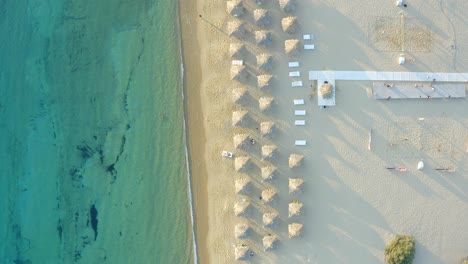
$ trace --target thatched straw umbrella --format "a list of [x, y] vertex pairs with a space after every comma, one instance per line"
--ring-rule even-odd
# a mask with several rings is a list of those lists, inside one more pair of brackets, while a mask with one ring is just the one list
[[264, 226], [266, 227], [270, 227], [275, 225], [277, 223], [278, 219], [278, 214], [274, 212], [266, 212], [268, 213], [264, 213], [262, 218]]
[[244, 13], [244, 9], [242, 0], [228, 0], [227, 3], [227, 13], [235, 17], [237, 17], [243, 14]]
[[276, 167], [272, 166], [265, 166], [261, 168], [261, 175], [264, 181], [269, 181], [273, 179], [277, 176], [278, 171]]
[[245, 44], [239, 43], [232, 43], [230, 44], [229, 53], [232, 58], [243, 58], [246, 52], [246, 49]]
[[289, 193], [293, 193], [301, 190], [302, 185], [304, 184], [304, 180], [301, 178], [289, 178]]
[[260, 132], [262, 137], [264, 137], [271, 136], [274, 132], [276, 129], [275, 123], [267, 121], [269, 122], [262, 122], [260, 125]]
[[237, 178], [235, 182], [235, 192], [238, 194], [243, 192], [247, 190], [251, 185], [251, 181], [247, 178]]
[[257, 67], [261, 70], [267, 71], [271, 71], [272, 67], [272, 62], [273, 60], [271, 55], [263, 53], [256, 56], [257, 63]]
[[236, 216], [244, 216], [247, 214], [250, 207], [250, 202], [246, 201], [239, 201], [234, 204], [234, 212]]
[[270, 14], [268, 10], [264, 9], [255, 9], [253, 13], [254, 18], [256, 25], [268, 25], [270, 22]]
[[244, 65], [231, 65], [230, 74], [231, 80], [244, 81], [246, 80], [247, 74], [246, 66]]
[[239, 39], [244, 37], [245, 33], [245, 23], [239, 20], [234, 20], [236, 21], [232, 21], [228, 22], [227, 27], [228, 35], [231, 36], [239, 38]]
[[270, 235], [266, 235], [268, 236], [264, 236], [263, 241], [263, 246], [265, 251], [273, 250], [276, 249], [277, 243], [278, 245], [278, 240], [276, 236]]
[[265, 189], [264, 191], [263, 189], [261, 196], [263, 201], [266, 203], [272, 202], [276, 197], [277, 195], [277, 190], [275, 189]]
[[303, 225], [299, 223], [293, 223], [288, 225], [288, 230], [289, 236], [290, 238], [294, 237], [298, 237], [301, 236], [303, 229]]
[[232, 92], [232, 99], [234, 103], [240, 104], [244, 104], [249, 94], [247, 90], [248, 89], [242, 88], [234, 88]]
[[239, 126], [243, 125], [247, 122], [248, 116], [248, 111], [244, 110], [240, 110], [238, 111], [234, 111], [232, 114], [232, 126]]
[[289, 158], [289, 166], [290, 168], [294, 168], [298, 167], [302, 164], [304, 156], [303, 155], [295, 154], [291, 154]]
[[258, 30], [260, 31], [255, 31], [255, 37], [257, 45], [262, 46], [270, 46], [272, 41], [272, 36], [271, 32], [264, 30]]
[[234, 233], [236, 238], [239, 239], [244, 239], [248, 237], [250, 232], [250, 226], [247, 224], [237, 224], [235, 227]]
[[300, 41], [297, 39], [290, 39], [285, 41], [285, 53], [289, 55], [295, 55], [299, 53], [300, 47]]
[[236, 246], [234, 252], [235, 260], [245, 260], [249, 258], [250, 257], [249, 252], [250, 252], [250, 248], [246, 246]]
[[244, 172], [248, 169], [250, 162], [250, 158], [246, 156], [237, 156], [235, 159], [235, 170], [238, 172]]
[[281, 9], [285, 12], [294, 12], [296, 8], [296, 1], [294, 0], [279, 0], [279, 4]]
[[275, 159], [278, 151], [278, 148], [274, 145], [263, 145], [261, 151], [263, 161], [264, 160], [270, 160]]
[[293, 33], [296, 31], [298, 23], [298, 17], [294, 16], [288, 16], [290, 17], [283, 18], [281, 22], [283, 31], [284, 31], [288, 33]]
[[289, 203], [289, 209], [288, 207], [289, 217], [295, 216], [299, 216], [301, 213], [301, 209], [302, 211], [303, 204], [297, 201], [293, 201], [292, 203]]
[[257, 77], [257, 85], [258, 89], [263, 90], [267, 90], [271, 88], [272, 80], [273, 80], [273, 76], [271, 75], [260, 75], [258, 76]]
[[259, 98], [259, 107], [261, 111], [264, 111], [270, 109], [274, 102], [274, 98], [273, 97], [269, 97], [263, 96]]
[[233, 139], [234, 147], [237, 149], [239, 149], [246, 146], [249, 142], [250, 138], [250, 135], [246, 133], [247, 134], [238, 134], [234, 135]]
[[327, 99], [332, 98], [334, 94], [333, 87], [334, 86], [329, 83], [325, 83], [321, 85], [319, 90], [318, 92], [320, 97]]

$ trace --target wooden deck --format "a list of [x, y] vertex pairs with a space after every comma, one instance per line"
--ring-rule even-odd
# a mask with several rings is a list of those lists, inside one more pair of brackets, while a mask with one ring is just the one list
[[465, 84], [443, 83], [395, 83], [373, 82], [373, 97], [378, 100], [401, 99], [418, 99], [423, 98], [427, 99], [438, 98], [462, 98], [466, 97], [466, 91]]

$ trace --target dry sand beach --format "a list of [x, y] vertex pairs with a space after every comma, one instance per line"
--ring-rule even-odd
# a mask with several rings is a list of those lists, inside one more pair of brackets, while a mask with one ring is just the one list
[[[316, 83], [308, 81], [309, 70], [344, 70], [436, 72], [468, 72], [468, 38], [463, 10], [468, 10], [468, 2], [460, 0], [443, 1], [421, 0], [407, 1], [408, 7], [396, 7], [394, 1], [297, 0], [295, 12], [285, 12], [276, 1], [265, 1], [260, 7], [252, 0], [243, 0], [244, 13], [237, 18], [226, 13], [226, 1], [200, 0], [196, 2], [182, 0], [180, 13], [182, 22], [190, 156], [195, 203], [199, 263], [383, 263], [385, 245], [398, 233], [413, 235], [417, 244], [414, 263], [456, 263], [468, 254], [468, 208], [468, 104], [466, 99], [415, 99], [380, 101], [368, 97], [372, 81], [336, 81], [336, 106], [324, 109], [317, 107]], [[234, 56], [245, 64], [244, 73], [232, 77], [230, 43], [244, 44]], [[281, 21], [288, 16], [296, 16], [298, 24], [295, 32], [284, 32]], [[258, 75], [272, 75], [271, 88], [259, 90], [257, 80]], [[284, 43], [290, 39], [299, 39], [298, 53], [286, 54]], [[300, 77], [290, 78], [288, 64], [291, 60], [299, 62]], [[258, 44], [262, 29], [271, 33], [271, 45], [265, 47]], [[289, 158], [291, 154], [303, 155], [302, 165], [290, 169]], [[305, 179], [299, 191], [290, 193], [290, 178]], [[271, 135], [263, 136], [262, 121], [275, 123]], [[272, 179], [264, 179], [261, 171], [274, 166], [278, 170]], [[398, 66], [398, 57], [403, 50], [410, 62]], [[287, 209], [303, 203], [298, 216]], [[231, 29], [233, 20], [244, 24], [245, 33], [242, 28]], [[223, 150], [234, 152], [234, 159], [220, 156]], [[407, 172], [390, 171], [385, 167], [405, 167]], [[306, 115], [300, 118], [294, 116], [294, 110], [306, 110]], [[307, 140], [307, 146], [294, 146], [294, 140]], [[292, 88], [290, 82], [302, 80], [304, 86]], [[302, 50], [303, 44], [315, 44], [315, 50]], [[304, 99], [305, 105], [293, 106], [293, 99]], [[294, 119], [305, 120], [306, 126], [294, 126]], [[303, 226], [294, 238], [294, 222]], [[256, 57], [262, 54], [271, 55], [271, 62]], [[233, 120], [233, 116], [248, 112], [244, 119]], [[417, 161], [424, 161], [425, 169], [417, 170]], [[313, 40], [302, 40], [303, 34], [313, 34]], [[243, 164], [238, 157], [249, 157], [248, 164]], [[272, 98], [271, 107], [259, 107]], [[372, 128], [372, 143], [369, 151], [369, 132]], [[436, 170], [441, 168], [455, 170], [451, 172]], [[403, 41], [402, 32], [407, 32]]]

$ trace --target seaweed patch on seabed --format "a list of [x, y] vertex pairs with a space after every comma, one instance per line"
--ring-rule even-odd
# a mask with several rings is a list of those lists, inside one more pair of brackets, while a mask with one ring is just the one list
[[23, 254], [31, 248], [31, 243], [29, 239], [23, 237], [21, 233], [21, 229], [19, 225], [15, 224], [12, 226], [12, 230], [15, 235], [16, 258], [13, 262], [13, 263], [18, 264], [31, 264], [31, 261], [27, 259], [23, 259]]

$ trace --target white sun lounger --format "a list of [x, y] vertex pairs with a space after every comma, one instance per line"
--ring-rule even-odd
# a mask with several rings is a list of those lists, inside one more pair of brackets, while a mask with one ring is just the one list
[[303, 34], [303, 39], [306, 40], [313, 40], [314, 39], [314, 35], [308, 34], [304, 35]]
[[300, 77], [300, 72], [298, 71], [292, 71], [294, 72], [289, 72], [289, 77]]
[[302, 81], [295, 81], [291, 83], [291, 86], [294, 87], [302, 87], [303, 85]]
[[241, 66], [243, 65], [243, 60], [232, 60], [232, 65]]
[[298, 126], [304, 126], [305, 124], [305, 120], [295, 120], [295, 125]]
[[306, 44], [305, 46], [304, 44], [304, 49], [307, 50], [314, 50], [315, 48], [316, 47], [312, 44]]
[[305, 146], [306, 144], [306, 140], [295, 140], [295, 145], [298, 146]]
[[288, 64], [290, 68], [299, 67], [299, 62], [289, 62]]
[[295, 110], [295, 116], [305, 116], [306, 114], [306, 110]]
[[295, 99], [293, 100], [294, 104], [295, 105], [304, 105], [304, 99]]

